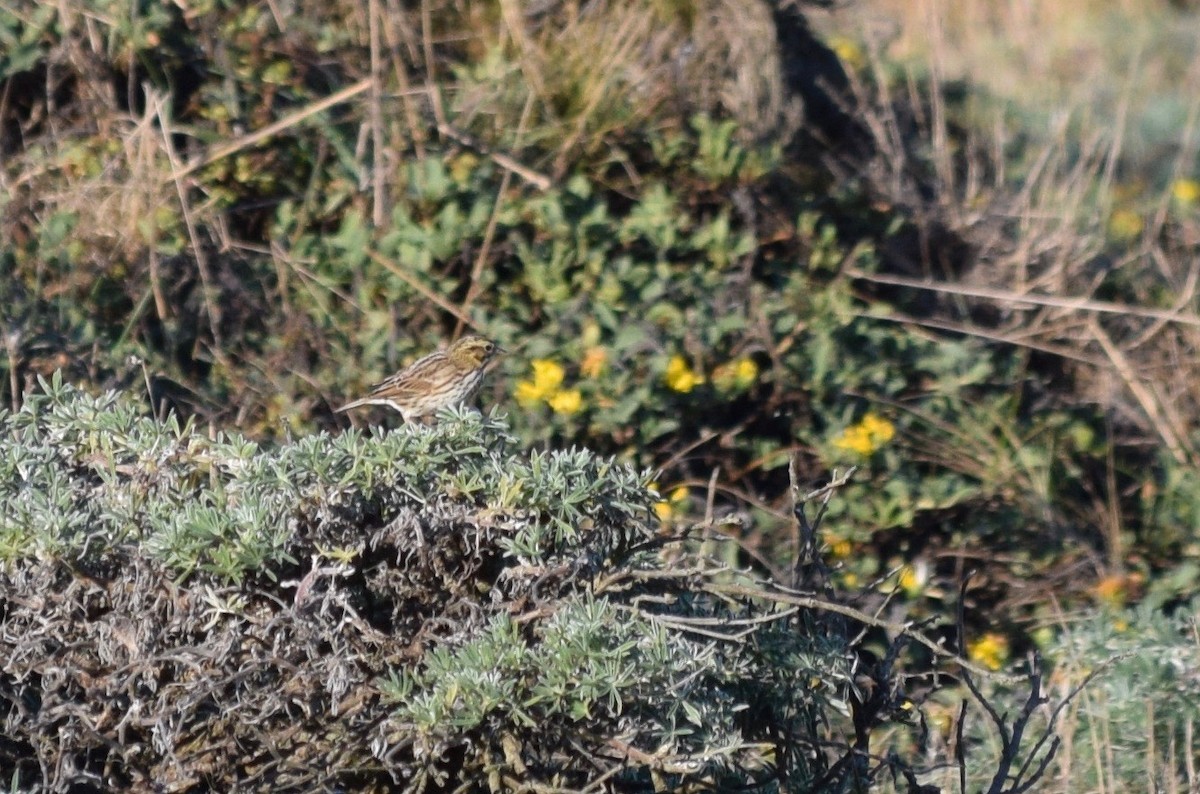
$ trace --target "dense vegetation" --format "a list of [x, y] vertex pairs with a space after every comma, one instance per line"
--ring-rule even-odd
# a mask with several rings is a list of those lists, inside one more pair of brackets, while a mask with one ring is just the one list
[[[5, 439], [1, 548], [9, 585], [0, 620], [13, 627], [35, 592], [59, 592], [82, 637], [106, 630], [103, 615], [171, 622], [173, 580], [192, 600], [186, 632], [136, 652], [160, 659], [194, 643], [227, 650], [211, 667], [154, 667], [154, 686], [170, 689], [199, 668], [213, 681], [205, 717], [175, 739], [218, 748], [227, 740], [269, 747], [293, 712], [238, 678], [248, 624], [314, 687], [302, 701], [306, 741], [355, 738], [325, 778], [250, 759], [220, 780], [171, 760], [179, 787], [386, 785], [453, 791], [456, 768], [479, 786], [727, 784], [726, 773], [776, 789], [958, 786], [1011, 790], [1045, 772], [1063, 792], [1156, 780], [1167, 790], [1196, 786], [1199, 643], [1189, 602], [1200, 576], [1195, 260], [1200, 203], [1190, 131], [1166, 154], [1156, 199], [1136, 202], [1119, 189], [1120, 131], [1090, 136], [1068, 122], [1049, 140], [1027, 130], [989, 140], [979, 98], [837, 41], [839, 58], [810, 32], [807, 7], [789, 2], [432, 3], [160, 4], [21, 2], [0, 8], [0, 306]], [[10, 725], [30, 737], [0, 746], [0, 772], [16, 786], [138, 785], [166, 774], [164, 746], [69, 708], [73, 697], [100, 708], [111, 692], [46, 676], [57, 645], [85, 640], [51, 636], [0, 670]], [[470, 328], [513, 350], [480, 400], [504, 418], [444, 417], [438, 428], [363, 434], [330, 410], [411, 359]], [[351, 675], [318, 662], [362, 611], [366, 661]], [[812, 534], [794, 499], [852, 466]], [[223, 711], [251, 701], [272, 715], [255, 737], [224, 732]], [[326, 635], [286, 609], [317, 582]], [[712, 685], [668, 716], [650, 688]], [[63, 721], [106, 738], [55, 746], [42, 735]], [[352, 689], [374, 705], [339, 723], [339, 697]], [[702, 639], [716, 617], [755, 636]], [[969, 658], [974, 674], [938, 655], [933, 637]], [[570, 658], [583, 678], [539, 679]], [[748, 708], [773, 736], [747, 734]], [[110, 592], [89, 608], [92, 576]], [[411, 556], [415, 532], [436, 559]], [[675, 564], [695, 574], [654, 583]], [[483, 692], [480, 670], [506, 671]], [[768, 719], [753, 706], [789, 703]], [[167, 708], [139, 690], [139, 708]], [[253, 686], [278, 687], [281, 667]]]

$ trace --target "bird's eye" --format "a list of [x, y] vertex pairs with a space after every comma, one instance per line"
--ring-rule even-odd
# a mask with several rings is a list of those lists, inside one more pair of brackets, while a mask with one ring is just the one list
[[490, 342], [485, 345], [485, 352], [490, 354], [490, 353], [494, 352], [495, 348], [495, 344]]

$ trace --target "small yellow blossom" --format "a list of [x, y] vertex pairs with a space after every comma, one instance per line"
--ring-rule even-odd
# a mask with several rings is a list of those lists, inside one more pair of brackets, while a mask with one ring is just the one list
[[605, 348], [601, 347], [592, 347], [586, 351], [580, 363], [580, 371], [583, 376], [589, 378], [598, 378], [603, 372], [607, 362], [607, 352]]
[[553, 360], [537, 359], [532, 362], [532, 367], [534, 371], [534, 383], [543, 393], [548, 394], [557, 390], [562, 384], [564, 377], [564, 371], [562, 366]]
[[578, 412], [582, 405], [582, 397], [579, 389], [569, 389], [557, 392], [548, 398], [547, 402], [551, 409], [556, 413], [564, 415], [571, 415]]
[[527, 408], [543, 400], [549, 400], [557, 394], [562, 384], [565, 372], [562, 366], [555, 361], [544, 359], [536, 359], [532, 362], [533, 376], [532, 380], [523, 380], [518, 383], [515, 389], [515, 397], [520, 405]]
[[829, 545], [829, 552], [834, 559], [843, 560], [849, 557], [853, 552], [853, 545], [850, 540], [838, 538], [831, 541]]
[[751, 386], [756, 382], [759, 372], [758, 367], [752, 358], [744, 357], [719, 366], [714, 370], [712, 378], [714, 384], [721, 392], [743, 391]]
[[888, 442], [894, 438], [895, 432], [895, 426], [889, 421], [884, 419], [873, 413], [867, 413], [862, 420], [861, 425], [871, 438], [876, 441], [881, 445]]
[[845, 430], [833, 443], [839, 449], [849, 450], [863, 456], [868, 456], [874, 452], [874, 448], [861, 426], [854, 426]]
[[910, 598], [920, 594], [923, 585], [922, 578], [914, 567], [910, 565], [906, 565], [901, 568], [898, 576], [897, 583], [900, 589], [906, 593]]
[[703, 376], [692, 370], [683, 356], [675, 355], [669, 360], [665, 375], [665, 380], [669, 388], [675, 391], [683, 393], [689, 392], [696, 386], [705, 382]]
[[[654, 509], [661, 522], [667, 522], [672, 519], [681, 505], [686, 502], [689, 496], [689, 490], [687, 486], [680, 486], [671, 491], [666, 500], [659, 501], [654, 504]], [[650, 488], [657, 491], [657, 483], [651, 483]]]
[[479, 162], [479, 158], [468, 152], [459, 155], [452, 160], [450, 166], [450, 173], [454, 182], [461, 185], [467, 182]]
[[993, 671], [1000, 669], [1009, 656], [1009, 646], [1008, 639], [1003, 635], [993, 632], [989, 632], [968, 643], [968, 655], [971, 660]]
[[1171, 193], [1174, 200], [1182, 205], [1188, 206], [1195, 205], [1200, 199], [1200, 182], [1195, 179], [1185, 178], [1173, 181], [1171, 188]]
[[860, 71], [866, 66], [866, 57], [861, 47], [849, 37], [835, 35], [830, 37], [827, 43], [843, 64], [850, 69], [856, 71]]
[[529, 408], [540, 402], [543, 396], [533, 381], [521, 380], [517, 384], [514, 391], [514, 395], [519, 405], [525, 408]]
[[743, 388], [750, 386], [756, 381], [760, 370], [754, 360], [748, 357], [743, 357], [736, 362], [735, 371], [735, 376], [737, 384]]
[[895, 426], [889, 421], [873, 413], [867, 413], [859, 423], [846, 429], [833, 441], [833, 445], [837, 448], [851, 451], [865, 457], [871, 455], [895, 437]]
[[1129, 242], [1138, 237], [1143, 232], [1144, 222], [1140, 215], [1131, 209], [1118, 209], [1113, 211], [1108, 220], [1108, 234], [1114, 240], [1120, 242]]

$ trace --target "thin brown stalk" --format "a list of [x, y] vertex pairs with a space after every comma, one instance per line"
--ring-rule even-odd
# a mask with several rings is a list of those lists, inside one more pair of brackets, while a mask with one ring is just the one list
[[[219, 296], [204, 247], [199, 237], [183, 178], [180, 174], [173, 179], [179, 200], [181, 211], [188, 233], [200, 278], [205, 311], [213, 341], [213, 352], [219, 359], [223, 354], [223, 342], [220, 328], [222, 316]], [[172, 127], [164, 96], [155, 92], [148, 85], [146, 91], [147, 101], [155, 106], [167, 153], [173, 172], [179, 174], [179, 158], [174, 146]]]
[[560, 179], [568, 169], [568, 153], [573, 150], [588, 131], [588, 124], [602, 100], [611, 93], [611, 76], [619, 71], [634, 58], [634, 50], [643, 44], [644, 36], [635, 27], [643, 27], [648, 23], [644, 14], [627, 14], [621, 22], [621, 27], [613, 33], [611, 40], [617, 43], [595, 67], [584, 107], [576, 116], [574, 128], [559, 147], [552, 172]]
[[387, 269], [424, 297], [453, 316], [463, 325], [474, 329], [474, 322], [457, 307], [418, 280], [395, 262], [372, 250], [365, 252], [374, 261]]
[[543, 191], [547, 190], [554, 184], [550, 177], [524, 165], [513, 158], [502, 153], [496, 152], [485, 144], [458, 130], [445, 121], [438, 121], [438, 128], [439, 133], [487, 157], [501, 167], [516, 174], [526, 181]]
[[389, 169], [386, 162], [382, 105], [383, 75], [384, 62], [382, 58], [381, 25], [380, 21], [382, 16], [379, 0], [368, 0], [368, 16], [370, 71], [369, 117], [372, 137], [372, 167], [371, 180], [373, 189], [372, 220], [377, 229], [384, 225], [387, 206], [386, 186]]
[[417, 92], [412, 91], [412, 85], [407, 64], [401, 50], [401, 43], [397, 29], [397, 25], [407, 32], [405, 11], [401, 8], [396, 0], [388, 0], [388, 13], [383, 15], [383, 30], [391, 55], [397, 83], [400, 88], [401, 105], [409, 131], [410, 138], [418, 160], [423, 161], [426, 157], [425, 141], [426, 131], [421, 122], [413, 97]]
[[948, 294], [1036, 306], [1043, 306], [1163, 320], [1187, 326], [1200, 327], [1200, 316], [1169, 310], [1163, 310], [1079, 297], [1059, 297], [1051, 295], [1022, 293], [1009, 290], [978, 286], [971, 286], [862, 271], [856, 268], [845, 270], [845, 275], [866, 281]]
[[323, 99], [313, 103], [259, 130], [216, 148], [197, 160], [181, 168], [176, 165], [174, 171], [165, 181], [177, 181], [210, 164], [270, 138], [312, 116], [368, 90], [372, 87], [373, 80], [369, 76]]
[[1168, 406], [1158, 400], [1155, 395], [1141, 380], [1124, 354], [1114, 343], [1096, 319], [1093, 317], [1089, 319], [1089, 330], [1092, 336], [1099, 344], [1111, 361], [1112, 365], [1136, 399], [1175, 459], [1180, 463], [1186, 465], [1193, 456], [1193, 452], [1185, 447], [1184, 439], [1186, 435], [1177, 417], [1167, 416]]
[[422, 47], [425, 63], [425, 70], [426, 92], [430, 102], [439, 131], [443, 125], [447, 123], [436, 78], [436, 62], [433, 49], [432, 14], [430, 6], [430, 0], [421, 0], [420, 8]]
[[[475, 260], [470, 276], [467, 293], [463, 301], [460, 318], [454, 332], [454, 338], [460, 334], [466, 321], [461, 318], [469, 315], [469, 310], [482, 289], [481, 277], [489, 258], [501, 209], [511, 182], [512, 170], [505, 170], [495, 198], [480, 250]], [[524, 133], [526, 124], [533, 105], [534, 96], [531, 92], [527, 97], [517, 128], [515, 139], [518, 145]]]
[[502, 19], [515, 47], [520, 54], [519, 65], [522, 72], [531, 86], [533, 94], [542, 97], [546, 95], [545, 81], [540, 64], [538, 63], [537, 50], [530, 41], [524, 22], [524, 4], [510, 0], [500, 0], [499, 4]]
[[913, 623], [890, 621], [879, 618], [856, 608], [813, 596], [794, 593], [781, 589], [713, 581], [705, 584], [704, 589], [716, 594], [723, 594], [741, 598], [752, 598], [840, 615], [870, 626], [883, 629], [897, 636], [903, 634], [927, 649], [935, 656], [954, 663], [976, 675], [994, 680], [1012, 683], [1025, 680], [1023, 677], [997, 673], [978, 665], [950, 650], [941, 641], [935, 641], [913, 630]]
[[993, 331], [975, 326], [934, 318], [919, 318], [896, 313], [881, 315], [864, 312], [859, 312], [854, 315], [866, 319], [889, 322], [956, 333], [1042, 352], [1097, 367], [1108, 366], [1106, 360], [1080, 352], [1064, 346], [1037, 342], [1016, 335]]
[[21, 333], [17, 328], [4, 328], [4, 341], [7, 354], [10, 385], [11, 411], [15, 413], [20, 409], [21, 401], [21, 394], [19, 378], [20, 344]]

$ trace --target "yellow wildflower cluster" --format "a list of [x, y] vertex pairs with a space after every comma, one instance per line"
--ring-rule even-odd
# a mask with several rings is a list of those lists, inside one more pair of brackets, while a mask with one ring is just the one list
[[1172, 184], [1171, 189], [1172, 198], [1181, 205], [1186, 206], [1192, 206], [1200, 202], [1200, 182], [1195, 179], [1185, 178], [1175, 180]]
[[1006, 637], [998, 633], [989, 632], [968, 643], [968, 655], [971, 660], [993, 671], [1000, 669], [1009, 656], [1009, 644]]
[[519, 381], [514, 392], [519, 406], [530, 408], [543, 401], [556, 413], [563, 415], [571, 415], [578, 412], [582, 407], [582, 395], [578, 389], [562, 389], [565, 373], [563, 367], [555, 361], [546, 359], [537, 359], [532, 362], [533, 375], [531, 379]]
[[889, 421], [872, 412], [868, 412], [859, 423], [844, 430], [832, 443], [836, 448], [851, 451], [865, 457], [871, 455], [895, 437], [895, 426]]
[[680, 355], [675, 355], [669, 360], [664, 379], [669, 388], [678, 392], [687, 393], [697, 386], [704, 383], [704, 377], [691, 368], [685, 358]]
[[756, 382], [759, 372], [757, 364], [750, 357], [744, 357], [719, 366], [713, 371], [712, 380], [719, 391], [726, 392], [744, 391]]
[[[660, 520], [664, 523], [669, 522], [688, 499], [689, 491], [686, 486], [679, 486], [671, 492], [667, 499], [659, 501], [654, 504], [654, 509]], [[650, 488], [657, 491], [657, 483], [651, 483]]]

